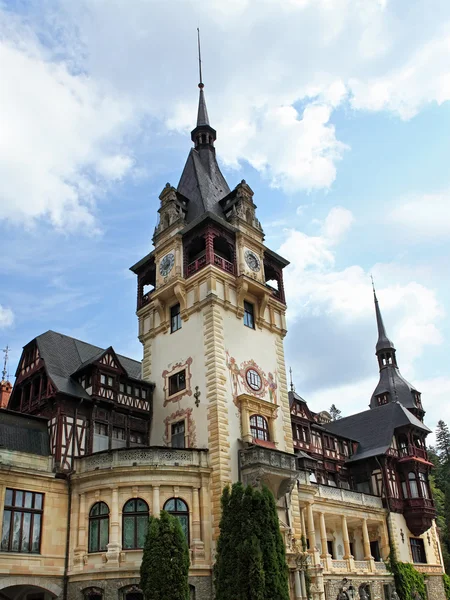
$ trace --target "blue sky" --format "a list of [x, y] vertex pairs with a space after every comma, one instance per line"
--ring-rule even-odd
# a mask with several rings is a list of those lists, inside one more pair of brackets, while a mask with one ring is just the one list
[[70, 2], [0, 2], [0, 60], [2, 65], [0, 110], [0, 346], [11, 346], [10, 370], [13, 374], [23, 344], [50, 328], [140, 359], [135, 312], [135, 280], [127, 268], [150, 250], [160, 191], [167, 181], [176, 186], [191, 144], [189, 134], [195, 120], [197, 99], [196, 26], [201, 26], [205, 90], [211, 122], [218, 132], [217, 153], [230, 188], [244, 178], [253, 189], [268, 245], [292, 261], [286, 275], [289, 332], [286, 342], [287, 363], [293, 367], [297, 391], [318, 411], [334, 402], [347, 414], [366, 408], [378, 376], [374, 350], [376, 332], [369, 274], [374, 276], [388, 332], [396, 343], [401, 370], [422, 392], [430, 427], [441, 417], [450, 421], [449, 318], [448, 262], [450, 230], [450, 61], [450, 3], [436, 0], [263, 0], [129, 1]]

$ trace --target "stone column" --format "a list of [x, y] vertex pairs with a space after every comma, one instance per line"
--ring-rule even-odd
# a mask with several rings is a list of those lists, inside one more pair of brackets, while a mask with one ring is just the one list
[[107, 547], [106, 560], [109, 565], [119, 566], [120, 558], [120, 553], [122, 548], [120, 540], [119, 506], [118, 491], [118, 487], [112, 487], [112, 496], [110, 518], [110, 538]]
[[348, 532], [346, 516], [342, 514], [341, 519], [341, 523], [342, 531], [344, 546], [344, 559], [349, 559], [351, 555], [350, 548], [349, 536]]
[[300, 572], [300, 578], [301, 590], [302, 598], [308, 600], [307, 597], [307, 591], [306, 587], [305, 574], [303, 570], [301, 571]]
[[364, 560], [368, 560], [372, 559], [370, 545], [368, 529], [367, 524], [367, 519], [363, 517], [362, 524], [363, 545], [364, 551]]
[[154, 517], [159, 518], [161, 510], [160, 505], [160, 487], [158, 486], [153, 486], [152, 491], [152, 513]]
[[200, 492], [200, 505], [201, 527], [201, 536], [204, 546], [205, 555], [210, 561], [211, 551], [210, 545], [211, 535], [211, 521], [210, 498], [208, 487], [209, 481], [206, 476], [202, 475], [202, 478]]
[[316, 550], [315, 527], [314, 522], [314, 518], [312, 506], [312, 502], [308, 502], [306, 509], [307, 511], [307, 535], [309, 543], [309, 552], [312, 553]]
[[303, 600], [303, 596], [301, 586], [300, 576], [300, 572], [297, 570], [295, 571], [294, 572], [294, 582], [295, 600]]
[[307, 535], [307, 531], [305, 523], [305, 508], [303, 507], [300, 508], [301, 528], [301, 535], [304, 536], [306, 542]]
[[325, 517], [323, 512], [319, 512], [320, 524], [321, 547], [322, 552], [321, 553], [321, 558], [326, 558], [328, 554], [327, 536], [326, 532], [326, 528]]
[[241, 406], [242, 438], [243, 442], [252, 443], [252, 437], [250, 429], [249, 415], [248, 410], [244, 402]]
[[195, 487], [192, 490], [192, 543], [191, 545], [193, 553], [193, 561], [194, 563], [205, 560], [204, 544], [201, 538], [201, 525], [199, 497], [199, 489]]
[[81, 493], [78, 497], [78, 530], [76, 533], [77, 538], [76, 541], [76, 546], [74, 552], [74, 570], [83, 570], [84, 558], [87, 552], [86, 545], [86, 526], [87, 522], [85, 494]]

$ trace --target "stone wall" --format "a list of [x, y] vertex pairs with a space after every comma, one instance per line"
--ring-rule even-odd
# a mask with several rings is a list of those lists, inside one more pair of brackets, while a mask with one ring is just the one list
[[[102, 590], [104, 600], [123, 600], [124, 592], [128, 587], [135, 586], [139, 586], [139, 578], [121, 578], [117, 579], [86, 580], [75, 582], [69, 582], [67, 600], [84, 600], [83, 591], [87, 588], [94, 587]], [[191, 600], [212, 600], [213, 596], [212, 587], [212, 578], [209, 576], [201, 577], [190, 577], [189, 582], [191, 586]]]
[[426, 584], [427, 588], [428, 600], [442, 600], [446, 599], [442, 575], [437, 576], [428, 576]]

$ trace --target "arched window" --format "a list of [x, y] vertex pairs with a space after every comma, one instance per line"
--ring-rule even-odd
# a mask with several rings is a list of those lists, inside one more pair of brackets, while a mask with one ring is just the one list
[[107, 549], [107, 545], [109, 541], [109, 509], [105, 502], [97, 502], [92, 507], [89, 514], [89, 537], [88, 550], [90, 553], [104, 551]]
[[417, 483], [416, 476], [414, 472], [409, 472], [408, 475], [410, 493], [410, 497], [413, 498], [418, 498], [419, 496], [418, 486]]
[[149, 508], [147, 504], [144, 500], [138, 498], [128, 500], [123, 507], [123, 514], [122, 519], [123, 523], [122, 532], [122, 543], [123, 549], [140, 549], [144, 547], [147, 532], [149, 516]]
[[176, 517], [180, 522], [182, 528], [188, 542], [189, 544], [189, 512], [187, 504], [182, 500], [178, 498], [170, 498], [164, 505], [164, 510]]
[[421, 493], [421, 496], [428, 499], [430, 497], [427, 478], [425, 474], [426, 473], [420, 472], [419, 475], [419, 481]]
[[251, 434], [253, 438], [265, 441], [270, 441], [268, 421], [261, 415], [252, 415], [250, 418], [250, 426]]

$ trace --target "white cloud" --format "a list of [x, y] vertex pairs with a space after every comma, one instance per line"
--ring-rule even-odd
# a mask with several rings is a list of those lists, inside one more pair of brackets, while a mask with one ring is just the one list
[[14, 321], [14, 316], [13, 311], [9, 308], [4, 307], [0, 304], [0, 329], [5, 328], [6, 328], [12, 325]]
[[64, 62], [51, 59], [45, 49], [22, 23], [14, 21], [14, 28], [7, 30], [0, 20], [4, 35], [0, 42], [0, 59], [2, 66], [2, 92], [0, 96], [0, 176], [2, 183], [0, 192], [1, 216], [16, 223], [23, 222], [30, 225], [38, 218], [49, 218], [55, 227], [63, 229], [94, 228], [93, 210], [96, 198], [102, 194], [108, 182], [123, 177], [133, 164], [130, 157], [115, 149], [121, 145], [122, 128], [131, 118], [130, 106], [124, 97], [107, 91], [99, 84], [83, 73], [74, 74]]
[[[341, 324], [374, 321], [374, 310], [369, 274], [360, 265], [353, 265], [340, 270], [335, 269], [335, 247], [353, 223], [353, 216], [350, 211], [335, 206], [330, 211], [322, 224], [322, 236], [309, 236], [297, 230], [288, 230], [286, 239], [277, 252], [291, 261], [285, 272], [285, 283], [289, 309], [288, 315], [290, 322], [314, 316], [330, 317]], [[415, 281], [399, 281], [398, 272], [394, 280], [390, 281], [392, 265], [377, 264], [371, 271], [375, 276], [375, 280], [385, 284], [376, 290], [385, 320], [393, 325], [387, 328], [401, 351], [405, 372], [411, 372], [414, 360], [423, 353], [425, 346], [442, 344], [442, 336], [438, 327], [444, 313], [434, 291]]]
[[411, 233], [417, 238], [428, 238], [445, 237], [450, 235], [450, 192], [446, 191], [441, 193], [433, 194], [426, 194], [420, 197], [405, 199], [396, 204], [387, 218], [393, 223], [401, 228], [401, 230]]

